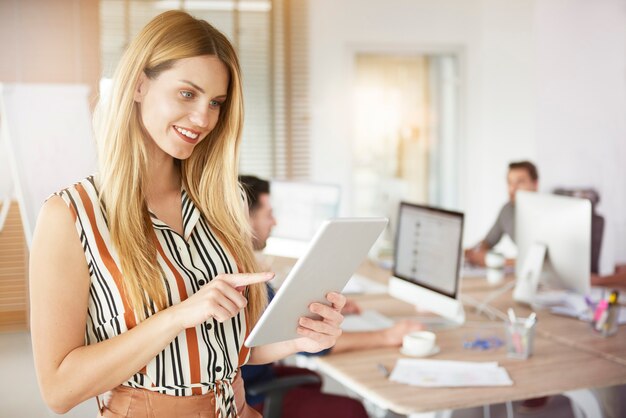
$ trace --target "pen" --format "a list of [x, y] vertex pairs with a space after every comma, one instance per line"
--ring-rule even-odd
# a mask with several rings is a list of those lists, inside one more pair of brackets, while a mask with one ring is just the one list
[[603, 330], [605, 323], [608, 318], [609, 310], [609, 305], [607, 300], [603, 299], [599, 304], [594, 317], [596, 330], [601, 331]]
[[509, 319], [512, 324], [516, 323], [516, 316], [512, 308], [508, 308], [507, 313], [508, 313], [508, 317]]
[[602, 324], [602, 332], [603, 336], [608, 336], [615, 332], [611, 330], [616, 327], [618, 319], [619, 309], [620, 309], [617, 303], [618, 296], [618, 292], [614, 290], [610, 294], [608, 301], [608, 306], [604, 313], [606, 316], [606, 318]]
[[526, 318], [525, 324], [524, 324], [526, 328], [529, 328], [533, 326], [536, 320], [536, 313], [534, 312], [533, 311], [527, 319]]
[[600, 320], [608, 306], [608, 302], [606, 299], [602, 299], [598, 304], [595, 312], [593, 320], [597, 323]]
[[390, 374], [389, 370], [382, 364], [380, 363], [378, 363], [377, 366], [379, 370], [383, 375], [383, 376], [388, 377]]

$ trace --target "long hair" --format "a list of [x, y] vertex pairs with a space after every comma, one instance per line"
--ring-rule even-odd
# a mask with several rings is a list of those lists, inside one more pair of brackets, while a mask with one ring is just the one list
[[[176, 60], [203, 55], [217, 56], [228, 69], [230, 75], [226, 102], [222, 105], [216, 126], [206, 138], [197, 144], [189, 158], [180, 163], [182, 181], [191, 199], [232, 254], [240, 272], [255, 272], [257, 268], [251, 244], [251, 234], [246, 215], [247, 211], [237, 179], [239, 152], [243, 119], [243, 102], [239, 62], [233, 47], [224, 35], [205, 21], [197, 19], [182, 11], [169, 11], [161, 14], [148, 23], [130, 44], [118, 64], [108, 100], [99, 102], [94, 115], [94, 126], [98, 142], [100, 199], [106, 214], [112, 242], [118, 253], [124, 280], [125, 291], [138, 319], [143, 320], [153, 312], [167, 308], [166, 292], [162, 272], [157, 261], [157, 244], [146, 202], [148, 149], [145, 144], [146, 132], [142, 126], [139, 106], [134, 100], [134, 91], [142, 73], [152, 79], [173, 66]], [[248, 286], [248, 303], [246, 310], [251, 324], [256, 322], [267, 301], [265, 283]]]

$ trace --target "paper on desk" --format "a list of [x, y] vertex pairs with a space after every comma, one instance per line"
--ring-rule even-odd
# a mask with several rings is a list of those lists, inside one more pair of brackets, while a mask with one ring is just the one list
[[[554, 307], [550, 309], [551, 313], [558, 315], [567, 316], [579, 319], [586, 322], [591, 322], [593, 318], [593, 314], [591, 311], [587, 311], [581, 314], [571, 309], [564, 307]], [[620, 307], [618, 318], [618, 325], [626, 324], [626, 307]]]
[[398, 360], [395, 367], [390, 376], [390, 380], [415, 386], [424, 387], [455, 387], [478, 386], [509, 386], [513, 384], [505, 368], [499, 367], [497, 362], [470, 362], [439, 360], [403, 359]]
[[[464, 278], [475, 278], [484, 279], [487, 275], [487, 268], [473, 265], [469, 264], [465, 264], [462, 266], [461, 275]], [[505, 266], [503, 269], [503, 273], [506, 275], [514, 274], [514, 267], [510, 266]]]
[[[551, 291], [538, 294], [533, 301], [533, 307], [538, 309], [549, 308], [551, 313], [576, 318], [588, 322], [592, 320], [593, 314], [587, 305], [584, 297], [573, 292], [567, 291]], [[593, 303], [597, 303], [602, 299], [608, 296], [608, 290], [604, 288], [592, 287], [588, 297]], [[618, 325], [626, 324], [626, 308], [621, 307], [619, 312], [618, 321]]]
[[364, 310], [361, 314], [355, 315], [345, 315], [344, 320], [341, 325], [342, 331], [355, 332], [373, 331], [388, 328], [394, 325], [394, 321], [374, 310]]
[[584, 314], [588, 309], [584, 296], [578, 294], [571, 291], [563, 290], [552, 290], [550, 291], [543, 291], [538, 293], [533, 297], [531, 305], [534, 309], [543, 309], [564, 308], [578, 315]]

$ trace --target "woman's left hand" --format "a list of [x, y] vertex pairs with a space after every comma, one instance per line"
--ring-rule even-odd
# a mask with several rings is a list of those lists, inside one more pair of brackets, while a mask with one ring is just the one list
[[298, 351], [303, 352], [315, 353], [333, 347], [340, 336], [342, 332], [340, 326], [344, 318], [341, 312], [346, 302], [346, 297], [339, 293], [331, 292], [326, 297], [331, 304], [331, 306], [316, 302], [313, 303], [308, 307], [311, 312], [322, 317], [317, 320], [305, 317], [300, 318], [297, 331], [303, 338], [295, 340]]

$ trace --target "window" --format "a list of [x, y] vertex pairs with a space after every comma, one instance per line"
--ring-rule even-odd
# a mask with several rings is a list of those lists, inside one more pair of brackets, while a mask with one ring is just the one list
[[400, 200], [450, 208], [458, 207], [458, 182], [460, 154], [459, 137], [459, 101], [458, 60], [453, 54], [384, 54], [356, 53], [355, 61], [354, 127], [353, 158], [354, 163], [353, 180], [354, 213], [360, 216], [386, 215], [391, 219], [390, 232], [394, 230], [398, 204]]

